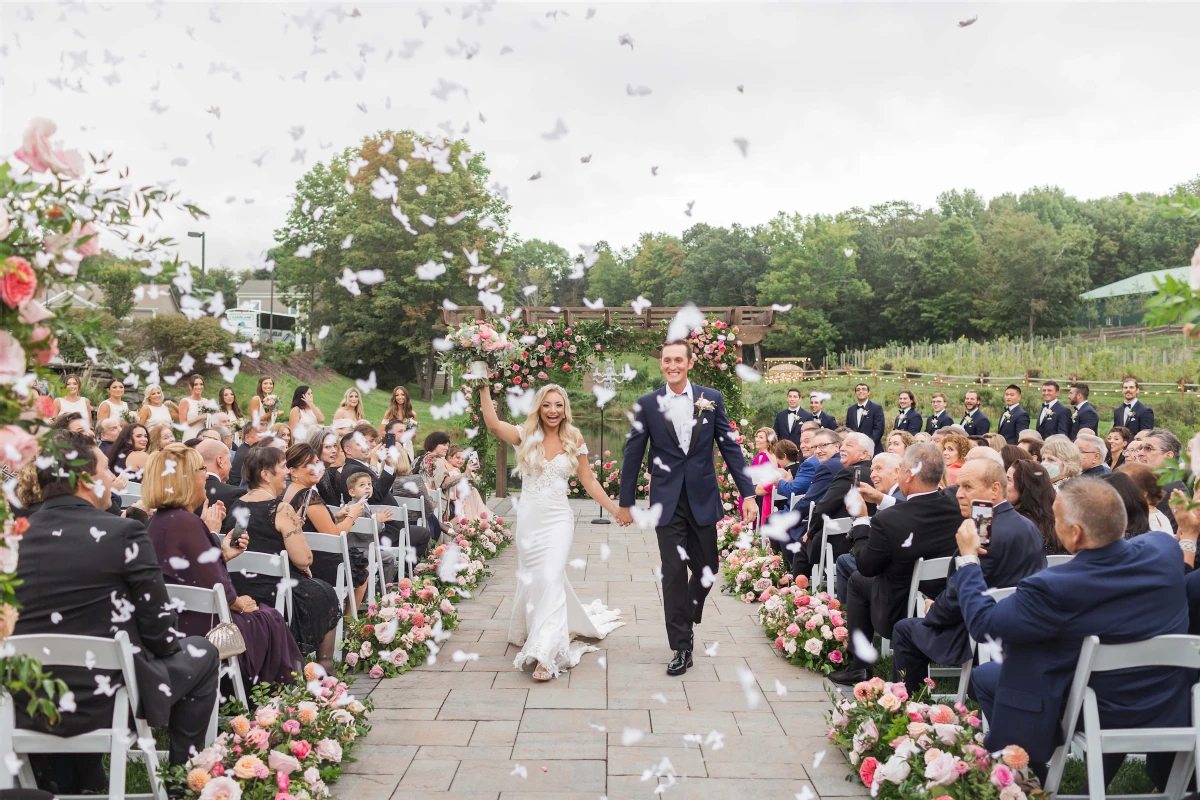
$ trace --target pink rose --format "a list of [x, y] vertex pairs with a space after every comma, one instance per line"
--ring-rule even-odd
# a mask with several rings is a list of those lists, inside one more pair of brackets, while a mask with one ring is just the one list
[[25, 132], [22, 145], [13, 155], [26, 164], [35, 172], [49, 171], [74, 177], [81, 175], [83, 171], [83, 159], [76, 150], [64, 151], [55, 149], [49, 139], [56, 131], [56, 124], [48, 119], [34, 118]]
[[244, 738], [246, 744], [252, 747], [256, 750], [265, 750], [269, 745], [269, 732], [262, 728], [253, 728]]
[[11, 309], [15, 309], [32, 298], [38, 286], [36, 275], [28, 261], [20, 256], [11, 256], [4, 261], [3, 278], [0, 282], [0, 299]]
[[291, 773], [300, 769], [300, 763], [293, 756], [277, 751], [272, 750], [268, 757], [268, 764], [271, 770], [282, 773], [286, 775]]
[[[925, 777], [929, 779], [932, 784], [947, 786], [955, 782], [960, 777], [955, 763], [959, 761], [952, 753], [943, 752], [937, 754], [934, 758], [928, 761], [925, 771]], [[933, 751], [927, 751], [926, 757], [928, 758], [928, 753]]]
[[838, 650], [834, 650], [829, 653], [829, 657], [830, 661], [836, 664], [842, 663], [844, 658], [842, 652]]
[[292, 742], [290, 746], [293, 755], [298, 759], [304, 760], [312, 750], [310, 743], [304, 740], [298, 740]]
[[384, 677], [384, 671], [382, 667], [377, 664], [370, 669], [369, 673], [369, 677], [374, 679], [378, 679]]
[[341, 761], [342, 757], [342, 749], [339, 743], [330, 739], [323, 739], [317, 743], [316, 752], [318, 757], [322, 760], [331, 761], [337, 763]]
[[22, 378], [26, 373], [27, 364], [25, 352], [19, 341], [6, 330], [0, 330], [0, 383], [11, 384]]
[[[0, 429], [0, 465], [14, 473], [18, 472], [26, 466], [37, 454], [37, 439], [16, 425], [7, 425]], [[0, 330], [0, 337], [7, 336], [6, 332]]]
[[284, 732], [290, 735], [294, 735], [299, 733], [301, 727], [299, 721], [294, 719], [290, 719], [283, 722], [281, 727]]
[[441, 602], [439, 607], [441, 612], [444, 614], [450, 614], [454, 613], [454, 607], [452, 603], [447, 599], [443, 599]]
[[34, 358], [40, 365], [45, 366], [59, 353], [57, 340], [49, 327], [42, 325], [36, 325], [30, 338], [33, 343], [46, 342], [36, 352]]
[[790, 636], [796, 636], [800, 635], [800, 629], [798, 625], [793, 621], [786, 629], [786, 633]]
[[996, 764], [991, 772], [990, 779], [991, 783], [996, 787], [1001, 789], [1014, 783], [1014, 777], [1011, 769], [1003, 764]]
[[344, 659], [346, 665], [352, 668], [358, 663], [359, 657], [357, 652], [349, 652], [345, 654]]

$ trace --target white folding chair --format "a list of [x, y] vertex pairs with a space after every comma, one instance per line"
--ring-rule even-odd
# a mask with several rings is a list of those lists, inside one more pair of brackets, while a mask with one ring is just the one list
[[[222, 584], [217, 583], [212, 589], [179, 585], [167, 584], [168, 596], [184, 606], [182, 610], [210, 615], [219, 623], [231, 622], [231, 616]], [[246, 709], [250, 709], [244, 686], [238, 656], [221, 661], [220, 677], [228, 677], [233, 685], [234, 696]], [[222, 698], [218, 695], [207, 742], [215, 740], [218, 711]]]
[[803, 494], [795, 494], [790, 497], [789, 502], [789, 510], [794, 510], [796, 506], [800, 503], [803, 498]]
[[393, 512], [401, 515], [403, 524], [404, 536], [404, 541], [395, 547], [398, 566], [402, 564], [403, 574], [413, 577], [415, 564], [409, 560], [408, 554], [412, 546], [410, 514], [416, 513], [419, 519], [425, 520], [425, 510], [423, 500], [419, 498], [393, 496], [400, 508], [393, 508]]
[[342, 533], [336, 536], [317, 532], [305, 532], [304, 537], [311, 551], [336, 554], [341, 556], [342, 562], [338, 567], [334, 587], [340, 606], [340, 610], [335, 635], [335, 648], [334, 657], [336, 661], [341, 661], [344, 610], [348, 604], [352, 618], [358, 620], [358, 611], [354, 596], [354, 591], [350, 561], [350, 550], [346, 534]]
[[848, 517], [825, 520], [822, 530], [822, 539], [818, 561], [813, 568], [811, 585], [815, 591], [821, 580], [824, 575], [826, 590], [831, 596], [836, 598], [836, 566], [833, 554], [833, 548], [829, 541], [830, 536], [847, 535], [852, 529], [854, 520]]
[[[126, 631], [118, 631], [113, 639], [97, 637], [57, 634], [22, 635], [9, 637], [4, 644], [14, 652], [36, 658], [46, 667], [74, 667], [116, 671], [122, 673], [112, 679], [118, 686], [115, 692], [112, 722], [110, 726], [74, 736], [62, 737], [15, 727], [14, 699], [7, 693], [0, 694], [0, 752], [17, 756], [47, 753], [97, 753], [110, 755], [108, 797], [120, 800], [130, 797], [166, 800], [167, 796], [159, 777], [159, 760], [152, 731], [147, 721], [132, 715], [140, 703], [131, 644]], [[151, 792], [147, 794], [125, 795], [127, 760], [131, 756], [145, 760]], [[22, 759], [16, 778], [21, 788], [36, 789], [36, 782], [27, 757]], [[13, 788], [13, 776], [8, 769], [0, 769], [0, 788]], [[88, 795], [60, 795], [59, 798], [84, 798]], [[133, 719], [133, 732], [128, 723]]]
[[[952, 556], [932, 559], [919, 558], [914, 566], [913, 577], [911, 582], [906, 616], [921, 618], [925, 617], [925, 596], [919, 591], [920, 582], [947, 578]], [[972, 660], [970, 657], [963, 665], [952, 667], [930, 667], [929, 672], [931, 677], [959, 677], [959, 685], [955, 700], [961, 702], [965, 694], [972, 666]]]
[[[1139, 642], [1103, 645], [1097, 636], [1087, 637], [1084, 641], [1061, 723], [1063, 744], [1056, 749], [1049, 766], [1045, 790], [1061, 800], [1102, 800], [1106, 797], [1101, 755], [1105, 753], [1176, 753], [1164, 794], [1111, 796], [1111, 800], [1131, 800], [1135, 798], [1165, 798], [1177, 800], [1183, 796], [1190, 775], [1194, 772], [1200, 783], [1200, 684], [1194, 685], [1191, 692], [1191, 726], [1176, 728], [1136, 728], [1122, 729], [1100, 728], [1097, 692], [1088, 684], [1094, 673], [1155, 666], [1200, 670], [1200, 637], [1184, 635], [1163, 635]], [[1070, 796], [1057, 793], [1068, 754], [1072, 747], [1081, 748], [1087, 753], [1087, 794]], [[1082, 710], [1082, 731], [1077, 730]]]
[[1066, 563], [1072, 560], [1074, 556], [1070, 554], [1064, 554], [1062, 555], [1051, 555], [1047, 556], [1047, 567], [1051, 567]]
[[140, 482], [129, 481], [120, 492], [123, 498], [127, 498], [135, 500], [140, 500], [141, 496], [141, 490], [142, 486]]
[[368, 546], [368, 572], [367, 593], [364, 598], [368, 604], [373, 603], [375, 598], [376, 579], [382, 592], [384, 588], [385, 577], [382, 569], [381, 556], [378, 549], [378, 522], [375, 518], [359, 517], [353, 523], [349, 532], [368, 536], [371, 540]]
[[281, 550], [278, 554], [246, 551], [226, 564], [229, 573], [240, 572], [249, 577], [261, 575], [279, 578], [282, 589], [278, 590], [274, 607], [290, 622], [292, 618], [292, 579], [290, 573], [290, 562], [286, 550]]

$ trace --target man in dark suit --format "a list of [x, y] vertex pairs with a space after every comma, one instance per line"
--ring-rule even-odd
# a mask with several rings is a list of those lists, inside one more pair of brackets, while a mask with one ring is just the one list
[[[1168, 460], [1180, 458], [1183, 444], [1171, 431], [1164, 429], [1154, 429], [1143, 439], [1140, 452], [1140, 461], [1152, 469], [1162, 468]], [[1180, 481], [1174, 481], [1163, 485], [1163, 498], [1157, 505], [1157, 509], [1167, 516], [1171, 523], [1173, 532], [1177, 530], [1173, 511], [1170, 506], [1170, 499], [1174, 490], [1179, 489], [1188, 495], [1188, 486]]]
[[[993, 505], [990, 542], [980, 559], [984, 578], [989, 588], [1016, 586], [1022, 579], [1046, 567], [1047, 563], [1040, 532], [1034, 523], [1017, 512], [1007, 500], [1007, 478], [1002, 465], [987, 459], [975, 459], [964, 463], [957, 477], [957, 500], [962, 518], [971, 518], [971, 501], [984, 501]], [[928, 674], [929, 664], [961, 665], [973, 655], [954, 584], [950, 583], [928, 609], [923, 619], [917, 617], [900, 620], [893, 628], [892, 644], [894, 652], [892, 681], [903, 680], [911, 693], [915, 694]]]
[[1020, 404], [1022, 397], [1022, 390], [1014, 384], [1010, 384], [1005, 390], [1004, 397], [1006, 407], [1001, 416], [998, 426], [997, 433], [1005, 438], [1006, 442], [1011, 445], [1016, 445], [1019, 440], [1019, 434], [1029, 428], [1030, 422], [1029, 414]]
[[[890, 639], [895, 623], [906, 616], [909, 589], [916, 561], [920, 558], [936, 558], [951, 555], [955, 552], [955, 533], [962, 518], [957, 501], [938, 490], [945, 468], [941, 452], [932, 444], [914, 444], [907, 449], [899, 479], [900, 489], [907, 500], [875, 514], [871, 519], [869, 535], [855, 544], [854, 554], [858, 571], [850, 576], [847, 588], [847, 622], [853, 641], [856, 632], [870, 641], [875, 633]], [[856, 652], [846, 668], [830, 675], [829, 679], [837, 684], [850, 685], [867, 679], [869, 664]]]
[[243, 443], [234, 454], [231, 461], [231, 466], [227, 482], [232, 486], [245, 490], [247, 486], [241, 473], [242, 464], [249, 449], [253, 446], [262, 438], [263, 426], [250, 420], [242, 428]]
[[[870, 483], [864, 482], [859, 485], [860, 494], [865, 504], [859, 511], [850, 534], [850, 544], [852, 548], [857, 541], [868, 536], [870, 530], [868, 508], [872, 507], [882, 510], [906, 499], [899, 488], [898, 481], [903, 462], [900, 456], [889, 452], [874, 455], [871, 466]], [[845, 553], [837, 557], [835, 562], [836, 584], [836, 598], [845, 602], [849, 577], [857, 570], [853, 554]]]
[[1036, 430], [1044, 440], [1053, 435], [1069, 435], [1071, 428], [1071, 414], [1067, 407], [1058, 400], [1060, 389], [1059, 385], [1056, 381], [1048, 380], [1043, 383], [1041, 390], [1043, 405], [1037, 416]]
[[835, 417], [824, 411], [823, 406], [825, 400], [829, 398], [828, 394], [820, 392], [812, 392], [810, 395], [810, 411], [813, 416], [819, 423], [821, 427], [830, 430], [835, 430], [839, 427]]
[[931, 399], [932, 411], [926, 422], [925, 432], [932, 434], [941, 429], [953, 425], [954, 421], [946, 410], [948, 399], [944, 393], [939, 392], [932, 395]]
[[906, 389], [900, 391], [898, 395], [899, 410], [892, 427], [892, 430], [906, 431], [914, 436], [921, 431], [922, 417], [916, 406], [915, 394]]
[[990, 420], [983, 412], [980, 406], [980, 398], [978, 392], [974, 390], [968, 390], [964, 396], [964, 402], [965, 412], [961, 424], [968, 436], [981, 436], [990, 433]]
[[100, 449], [107, 456], [109, 449], [119, 435], [122, 428], [121, 420], [110, 417], [100, 421], [96, 427], [96, 432]]
[[1114, 427], [1121, 426], [1128, 428], [1135, 437], [1140, 431], [1154, 429], [1154, 410], [1137, 399], [1140, 392], [1140, 383], [1136, 378], [1128, 377], [1123, 380], [1122, 391], [1125, 402], [1114, 410], [1113, 421]]
[[[803, 549], [792, 559], [793, 575], [809, 575], [813, 565], [819, 563], [821, 555], [820, 548], [825, 519], [840, 519], [850, 516], [846, 501], [847, 493], [869, 478], [873, 444], [864, 434], [848, 432], [841, 443], [838, 460], [842, 467], [833, 477], [823, 495], [817, 500], [812, 512]], [[829, 540], [833, 547], [835, 559], [850, 550], [849, 536], [839, 536]], [[870, 505], [865, 510], [869, 514], [874, 512], [874, 506]]]
[[813, 456], [818, 462], [806, 490], [798, 493], [799, 469], [796, 481], [781, 481], [777, 486], [777, 491], [788, 495], [801, 494], [793, 509], [801, 514], [801, 520], [788, 531], [792, 542], [784, 547], [784, 558], [791, 564], [801, 549], [801, 544], [808, 525], [808, 512], [810, 504], [821, 500], [835, 477], [842, 469], [839, 453], [841, 445], [841, 439], [835, 432], [823, 429], [813, 436], [812, 442]]
[[[179, 766], [205, 745], [205, 734], [217, 698], [219, 657], [216, 648], [203, 637], [178, 637], [178, 618], [170, 604], [159, 563], [145, 528], [140, 522], [107, 514], [114, 477], [92, 436], [59, 432], [47, 444], [44, 455], [75, 453], [70, 470], [77, 478], [74, 487], [57, 460], [37, 471], [43, 505], [30, 519], [30, 527], [21, 544], [16, 591], [21, 610], [14, 634], [69, 634], [110, 638], [116, 629], [126, 631], [133, 647], [141, 707], [135, 711], [153, 726], [167, 726], [170, 738], [169, 763]], [[59, 724], [51, 727], [42, 715], [30, 720], [21, 701], [16, 704], [17, 726], [69, 737], [111, 725], [114, 697], [100, 688], [121, 685], [120, 673], [82, 668], [53, 667], [54, 677], [64, 680], [76, 697], [76, 710], [63, 715]], [[78, 756], [67, 782], [104, 782], [99, 756]], [[60, 784], [59, 792], [72, 791]]]
[[[660, 367], [667, 385], [638, 399], [634, 425], [624, 451], [624, 464], [642, 465], [648, 445], [653, 466], [649, 502], [661, 505], [661, 517], [655, 529], [660, 550], [665, 623], [673, 656], [666, 669], [669, 675], [683, 675], [693, 664], [693, 625], [701, 623], [705, 601], [712, 584], [701, 579], [705, 567], [715, 574], [719, 567], [715, 525], [724, 515], [713, 466], [713, 449], [718, 447], [741, 496], [740, 508], [745, 519], [754, 520], [758, 512], [753, 483], [747, 475], [743, 451], [733, 438], [720, 391], [690, 383], [688, 372], [696, 363], [688, 342], [667, 342], [660, 351]], [[635, 505], [638, 469], [623, 470], [620, 481], [620, 507], [615, 519], [624, 526], [634, 522], [630, 508]]]
[[[231, 508], [233, 501], [238, 499], [246, 492], [227, 483], [231, 466], [231, 462], [228, 449], [218, 441], [210, 439], [204, 439], [195, 448], [204, 460], [207, 475], [205, 484], [206, 498], [210, 505], [219, 501], [224, 503], [227, 510]], [[232, 519], [232, 514], [227, 514], [226, 519]]]
[[869, 399], [870, 389], [865, 383], [859, 383], [854, 388], [856, 403], [848, 408], [846, 416], [846, 427], [853, 431], [863, 433], [874, 443], [875, 451], [883, 451], [882, 440], [885, 428], [883, 407]]
[[[1189, 616], [1180, 547], [1172, 536], [1156, 531], [1125, 540], [1126, 510], [1116, 490], [1102, 480], [1080, 477], [1063, 483], [1054, 504], [1056, 532], [1066, 550], [1076, 556], [1071, 561], [1029, 576], [1019, 583], [1015, 594], [997, 603], [983, 592], [988, 587], [981, 569], [980, 542], [972, 522], [965, 521], [957, 537], [961, 554], [953, 581], [970, 635], [979, 643], [990, 639], [1003, 644], [1003, 661], [982, 664], [973, 671], [969, 690], [991, 725], [984, 747], [1022, 746], [1035, 764], [1047, 762], [1060, 742], [1062, 707], [1074, 675], [1083, 638], [1096, 634], [1106, 644], [1139, 642], [1161, 635], [1188, 633]], [[1176, 727], [1190, 724], [1189, 692], [1195, 677], [1191, 670], [1151, 667], [1093, 674], [1089, 685], [1096, 692], [1101, 727]], [[1174, 755], [1148, 753], [1146, 770], [1157, 787], [1163, 788]], [[1103, 756], [1106, 784], [1123, 760], [1123, 755]]]
[[799, 447], [801, 429], [804, 422], [814, 419], [813, 414], [801, 408], [801, 391], [797, 388], [790, 388], [787, 393], [787, 408], [777, 413], [773, 426], [774, 431], [778, 440], [790, 440]]
[[1088, 400], [1090, 393], [1090, 389], [1086, 383], [1076, 382], [1069, 387], [1069, 401], [1073, 407], [1071, 426], [1068, 433], [1073, 442], [1077, 439], [1081, 430], [1088, 429], [1094, 434], [1099, 434], [1099, 416], [1095, 408], [1091, 406]]
[[378, 431], [368, 423], [361, 423], [352, 430], [344, 435], [341, 440], [342, 448], [345, 455], [345, 462], [335, 480], [336, 487], [343, 504], [350, 501], [346, 488], [346, 481], [354, 472], [366, 472], [372, 475], [372, 492], [369, 499], [370, 505], [396, 505], [391, 492], [395, 479], [394, 468], [386, 462], [378, 475], [369, 465], [372, 453], [382, 447], [376, 443]]
[[1081, 454], [1081, 461], [1082, 475], [1094, 477], [1099, 477], [1111, 471], [1105, 463], [1109, 448], [1104, 440], [1091, 434], [1083, 433], [1076, 438], [1075, 443]]

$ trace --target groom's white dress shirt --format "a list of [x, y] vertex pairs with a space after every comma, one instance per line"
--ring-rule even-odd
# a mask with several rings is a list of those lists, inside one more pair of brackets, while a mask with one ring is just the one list
[[667, 402], [667, 408], [666, 415], [669, 421], [674, 427], [681, 448], [685, 454], [689, 451], [692, 431], [694, 425], [693, 408], [693, 386], [688, 380], [682, 393], [677, 394], [668, 386], [666, 387], [665, 398]]

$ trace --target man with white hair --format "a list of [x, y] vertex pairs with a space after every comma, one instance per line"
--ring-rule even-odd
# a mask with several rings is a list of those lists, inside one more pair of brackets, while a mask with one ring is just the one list
[[[868, 463], [874, 452], [874, 441], [864, 433], [848, 432], [843, 439], [839, 453], [841, 468], [813, 509], [807, 536], [801, 550], [793, 559], [793, 575], [808, 575], [813, 565], [819, 563], [822, 533], [825, 519], [848, 518], [863, 502], [857, 497], [847, 498], [851, 489], [855, 489], [869, 474], [870, 468]], [[850, 544], [846, 536], [838, 536], [831, 540], [835, 558], [849, 551]], [[872, 505], [867, 513], [874, 513]], [[855, 509], [848, 509], [848, 505], [854, 505]]]
[[970, 449], [965, 457], [964, 462], [969, 462], [975, 460], [984, 459], [992, 461], [1003, 468], [1004, 461], [1000, 453], [990, 447], [984, 446], [978, 446]]
[[[899, 455], [888, 452], [876, 454], [873, 458], [870, 475], [871, 483], [863, 482], [859, 484], [860, 495], [864, 502], [860, 505], [850, 535], [851, 547], [858, 538], [866, 537], [869, 532], [869, 518], [867, 514], [867, 505], [874, 505], [879, 511], [888, 508], [898, 502], [906, 500], [898, 485], [903, 460]], [[836, 558], [836, 597], [844, 602], [847, 596], [847, 584], [849, 577], [857, 568], [853, 555], [846, 553]]]
[[110, 448], [112, 444], [118, 437], [122, 428], [121, 420], [110, 417], [100, 421], [97, 425], [96, 432], [99, 446], [102, 452], [107, 456]]
[[1105, 463], [1108, 453], [1107, 443], [1095, 435], [1079, 432], [1075, 439], [1075, 444], [1081, 455], [1081, 461], [1082, 475], [1094, 477], [1099, 477], [1110, 471]]
[[1017, 441], [1018, 444], [1024, 441], [1031, 440], [1044, 442], [1045, 440], [1041, 434], [1035, 430], [1031, 429], [1027, 429], [1022, 431], [1018, 434]]

